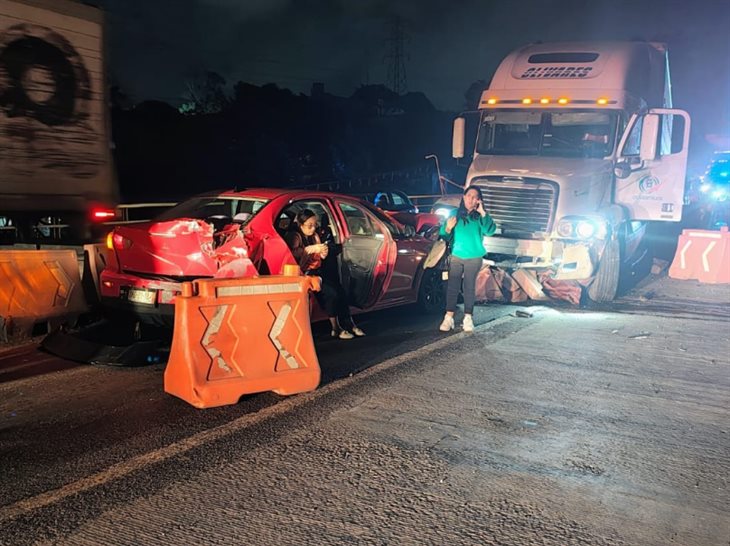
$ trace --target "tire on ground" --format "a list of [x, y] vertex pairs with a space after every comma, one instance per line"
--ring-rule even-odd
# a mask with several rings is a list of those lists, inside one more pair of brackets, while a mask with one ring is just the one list
[[621, 264], [621, 243], [618, 237], [613, 237], [607, 242], [602, 256], [598, 265], [597, 272], [593, 281], [588, 288], [588, 295], [591, 300], [598, 303], [604, 303], [613, 301], [617, 293], [619, 283]]

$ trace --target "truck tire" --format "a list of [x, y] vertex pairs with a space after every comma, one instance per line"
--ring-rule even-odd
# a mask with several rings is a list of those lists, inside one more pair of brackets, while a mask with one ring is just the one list
[[431, 313], [444, 312], [446, 301], [446, 282], [442, 280], [441, 274], [441, 270], [436, 268], [431, 268], [424, 271], [420, 283], [417, 302], [420, 309], [426, 313]]
[[597, 272], [593, 281], [588, 288], [588, 295], [591, 300], [597, 303], [605, 303], [613, 301], [617, 293], [619, 284], [621, 265], [621, 243], [618, 237], [613, 237], [607, 243], [599, 263]]

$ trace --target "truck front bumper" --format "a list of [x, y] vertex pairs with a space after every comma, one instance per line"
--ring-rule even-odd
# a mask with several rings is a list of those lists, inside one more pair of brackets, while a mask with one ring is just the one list
[[594, 275], [597, 264], [598, 249], [603, 248], [604, 240], [576, 241], [523, 239], [511, 239], [499, 237], [488, 237], [485, 241], [490, 257], [501, 257], [494, 262], [497, 266], [509, 268], [524, 268], [554, 271], [554, 279], [559, 280], [582, 280], [587, 279]]

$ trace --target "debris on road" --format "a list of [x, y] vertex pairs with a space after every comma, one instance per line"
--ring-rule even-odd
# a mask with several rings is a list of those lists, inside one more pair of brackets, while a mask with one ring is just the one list
[[665, 271], [669, 267], [669, 262], [658, 258], [654, 258], [651, 269], [651, 275], [659, 275]]

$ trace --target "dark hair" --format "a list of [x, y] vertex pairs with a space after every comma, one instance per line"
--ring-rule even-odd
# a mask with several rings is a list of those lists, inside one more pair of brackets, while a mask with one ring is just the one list
[[297, 213], [296, 217], [296, 221], [299, 226], [302, 226], [305, 222], [311, 218], [317, 215], [310, 209], [304, 209]]
[[469, 217], [474, 217], [480, 213], [475, 211], [471, 211], [471, 212], [467, 210], [464, 201], [464, 197], [468, 191], [473, 191], [477, 192], [479, 200], [483, 202], [483, 196], [480, 188], [473, 186], [468, 186], [464, 191], [462, 195], [456, 217], [466, 223]]

